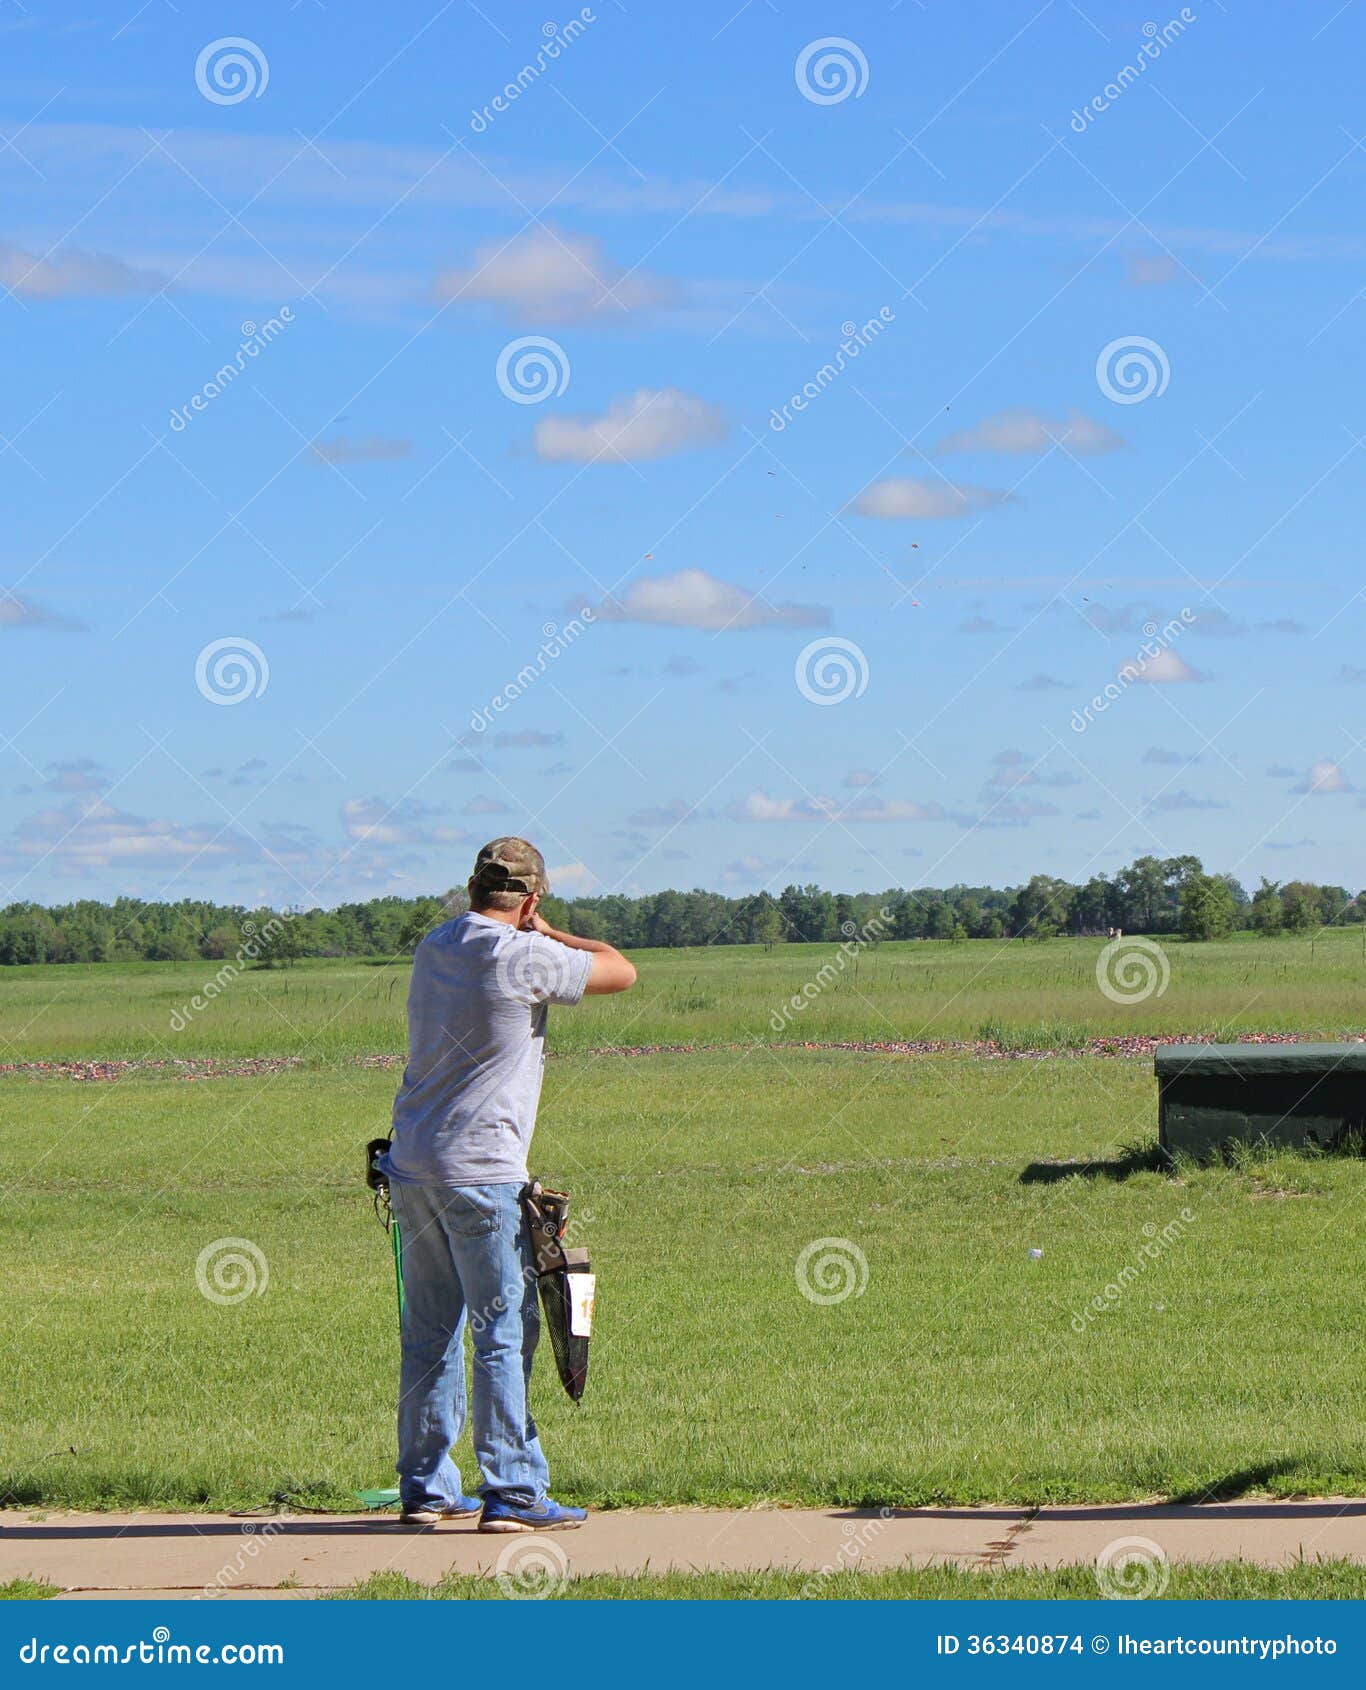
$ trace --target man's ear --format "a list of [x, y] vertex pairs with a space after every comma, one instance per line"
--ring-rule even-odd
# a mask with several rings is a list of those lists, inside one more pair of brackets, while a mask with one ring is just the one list
[[531, 919], [535, 913], [540, 901], [540, 893], [532, 893], [524, 901], [521, 908], [518, 925], [524, 927]]

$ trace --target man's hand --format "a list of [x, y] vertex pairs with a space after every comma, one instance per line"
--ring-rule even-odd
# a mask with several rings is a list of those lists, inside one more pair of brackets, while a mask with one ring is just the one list
[[603, 941], [586, 939], [555, 929], [541, 917], [534, 906], [524, 916], [520, 925], [522, 931], [533, 932], [574, 949], [590, 952], [593, 957], [585, 990], [586, 995], [607, 995], [627, 990], [636, 983], [637, 975], [633, 964], [611, 945]]

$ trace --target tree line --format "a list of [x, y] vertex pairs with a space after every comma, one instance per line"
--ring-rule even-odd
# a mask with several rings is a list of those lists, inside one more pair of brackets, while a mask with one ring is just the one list
[[[1197, 857], [1143, 857], [1110, 877], [1096, 875], [1079, 885], [1041, 874], [1014, 888], [958, 886], [854, 894], [832, 893], [812, 884], [735, 897], [704, 890], [547, 899], [543, 911], [551, 924], [631, 950], [653, 947], [920, 939], [953, 942], [971, 938], [1036, 940], [1106, 932], [1177, 933], [1202, 941], [1240, 930], [1293, 934], [1366, 920], [1366, 893], [1304, 881], [1263, 882], [1251, 895], [1231, 874], [1207, 874]], [[387, 957], [408, 954], [431, 927], [466, 907], [462, 890], [416, 898], [382, 897], [335, 907], [279, 911], [195, 900], [164, 902], [82, 900], [53, 907], [21, 902], [0, 910], [0, 964], [239, 960], [256, 965], [282, 964], [304, 957]]]

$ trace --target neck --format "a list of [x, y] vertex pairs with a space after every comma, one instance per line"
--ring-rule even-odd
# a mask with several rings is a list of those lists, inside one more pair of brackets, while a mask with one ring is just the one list
[[513, 926], [517, 925], [520, 913], [520, 909], [506, 911], [490, 908], [472, 908], [471, 912], [479, 915], [484, 918], [489, 919]]

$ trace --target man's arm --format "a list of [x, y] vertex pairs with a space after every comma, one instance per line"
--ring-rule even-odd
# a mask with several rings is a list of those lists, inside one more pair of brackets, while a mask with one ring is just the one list
[[618, 993], [629, 989], [637, 982], [637, 971], [628, 958], [611, 945], [603, 941], [583, 938], [552, 928], [538, 913], [533, 913], [526, 928], [573, 949], [592, 953], [590, 970], [584, 990], [586, 995], [601, 995]]

